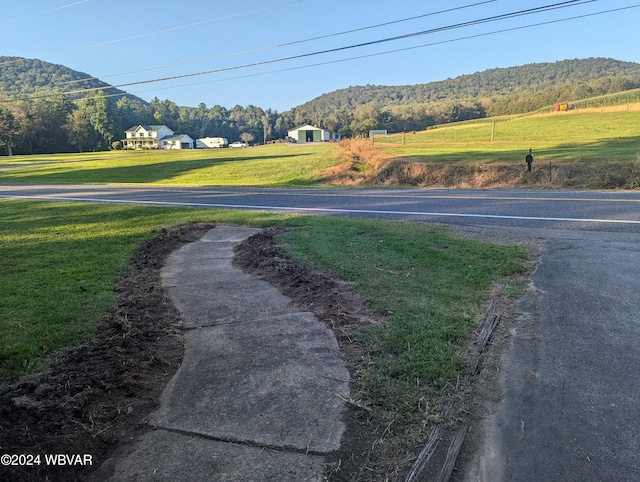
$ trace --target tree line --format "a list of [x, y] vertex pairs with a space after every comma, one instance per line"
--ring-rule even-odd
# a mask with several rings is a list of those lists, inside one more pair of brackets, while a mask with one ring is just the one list
[[250, 105], [246, 107], [238, 105], [231, 109], [216, 105], [209, 108], [203, 102], [196, 108], [179, 106], [173, 101], [154, 98], [149, 104], [122, 95], [116, 100], [101, 91], [93, 91], [81, 99], [73, 100], [63, 92], [45, 97], [0, 104], [0, 151], [9, 154], [27, 154], [96, 151], [120, 148], [126, 130], [134, 126], [163, 124], [177, 133], [190, 135], [194, 139], [211, 136], [226, 137], [231, 140], [241, 139], [260, 143], [286, 136], [287, 131], [295, 120], [271, 110]]

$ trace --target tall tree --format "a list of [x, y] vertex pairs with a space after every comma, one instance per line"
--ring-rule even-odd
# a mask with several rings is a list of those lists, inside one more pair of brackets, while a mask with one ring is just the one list
[[93, 140], [95, 132], [89, 120], [80, 109], [75, 109], [69, 114], [66, 125], [68, 134], [68, 138], [71, 145], [77, 146], [79, 152], [83, 152], [85, 149], [94, 148]]
[[99, 139], [93, 149], [100, 150], [109, 149], [113, 140], [117, 136], [115, 125], [115, 109], [103, 91], [97, 91], [91, 93], [79, 102], [79, 109], [86, 118], [95, 132], [99, 134]]
[[49, 153], [66, 152], [71, 150], [66, 129], [67, 118], [75, 106], [66, 95], [60, 94], [40, 99], [25, 104], [25, 115], [23, 119], [23, 136], [27, 144], [26, 153]]
[[211, 121], [211, 119], [209, 116], [209, 110], [205, 103], [200, 103], [197, 108], [193, 112], [193, 119], [195, 122], [195, 126], [197, 129], [198, 137], [205, 137], [205, 134], [207, 127]]
[[0, 147], [4, 147], [9, 157], [13, 155], [13, 139], [18, 133], [19, 126], [13, 114], [10, 110], [0, 107]]

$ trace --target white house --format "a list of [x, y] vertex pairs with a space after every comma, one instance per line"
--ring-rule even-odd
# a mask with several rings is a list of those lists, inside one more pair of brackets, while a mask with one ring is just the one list
[[126, 138], [122, 140], [124, 149], [193, 149], [195, 142], [191, 137], [185, 134], [176, 134], [165, 125], [138, 125], [126, 130], [125, 133]]
[[300, 126], [288, 131], [288, 136], [294, 139], [298, 142], [336, 142], [340, 140], [340, 135], [331, 131], [313, 126], [308, 124]]

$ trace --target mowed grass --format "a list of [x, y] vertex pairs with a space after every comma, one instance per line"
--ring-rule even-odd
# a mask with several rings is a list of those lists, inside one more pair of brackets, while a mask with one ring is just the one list
[[366, 347], [367, 359], [363, 361], [361, 399], [385, 418], [410, 423], [425, 417], [424, 400], [447, 393], [465, 367], [456, 351], [476, 325], [482, 308], [489, 298], [492, 284], [524, 269], [527, 252], [522, 248], [491, 245], [457, 238], [442, 227], [410, 223], [308, 216], [285, 216], [271, 213], [68, 203], [56, 203], [0, 200], [0, 273], [0, 380], [6, 382], [41, 368], [43, 359], [62, 348], [80, 343], [92, 334], [113, 301], [113, 284], [127, 268], [127, 260], [139, 245], [164, 228], [196, 222], [210, 222], [259, 226], [284, 225], [293, 227], [281, 240], [294, 259], [327, 271], [349, 282], [368, 297], [371, 307], [388, 317], [388, 323], [363, 330], [357, 340]]
[[[124, 151], [93, 153], [0, 157], [0, 182], [57, 183], [102, 183], [205, 186], [305, 187], [329, 183], [336, 178], [329, 173], [330, 168], [353, 161], [332, 144], [317, 143], [298, 145], [275, 144], [242, 149], [220, 149], [177, 151]], [[478, 163], [488, 164], [495, 163], [522, 165], [529, 148], [533, 149], [536, 166], [569, 164], [590, 165], [636, 161], [640, 158], [640, 105], [627, 110], [594, 111], [585, 110], [479, 120], [440, 126], [416, 133], [398, 134], [376, 139], [373, 149], [387, 159], [440, 165], [467, 164], [472, 168]]]
[[223, 149], [168, 151], [120, 151], [96, 153], [0, 157], [0, 182], [59, 183], [118, 183], [205, 186], [306, 186], [315, 184], [323, 180], [322, 171], [339, 162], [330, 144], [294, 145], [274, 144], [243, 149]]
[[446, 125], [413, 134], [399, 134], [376, 140], [375, 148], [396, 159], [441, 163], [464, 162], [523, 162], [527, 150], [531, 147], [538, 162], [582, 161], [587, 162], [626, 161], [635, 160], [640, 151], [640, 110], [610, 112], [574, 111], [548, 114], [495, 119], [489, 119]]
[[367, 220], [333, 219], [327, 222], [309, 222], [307, 217], [301, 225], [297, 219], [289, 223], [297, 228], [280, 237], [293, 259], [319, 268], [351, 283], [356, 290], [365, 294], [372, 309], [387, 316], [388, 322], [360, 330], [356, 338], [367, 350], [360, 370], [362, 392], [355, 395], [388, 423], [404, 425], [422, 422], [434, 414], [424, 408], [432, 401], [450, 393], [466, 367], [459, 355], [460, 346], [477, 326], [480, 313], [488, 301], [493, 283], [525, 270], [526, 249], [513, 246], [498, 246], [459, 238], [450, 234], [445, 227], [404, 222], [384, 222]]

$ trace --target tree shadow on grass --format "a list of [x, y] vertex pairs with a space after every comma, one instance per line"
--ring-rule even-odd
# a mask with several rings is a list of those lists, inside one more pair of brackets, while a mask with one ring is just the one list
[[[68, 183], [153, 183], [171, 180], [175, 177], [221, 165], [246, 161], [274, 161], [274, 156], [234, 156], [230, 157], [189, 160], [175, 160], [129, 166], [118, 166], [117, 161], [111, 166], [87, 169], [70, 166], [67, 170], [62, 170], [59, 164], [52, 165], [50, 171], [35, 172], [28, 170], [8, 170], [0, 173], [0, 179], [6, 182], [15, 182]], [[304, 153], [285, 155], [279, 155], [278, 158], [292, 158], [292, 162], [297, 158], [309, 155]]]

